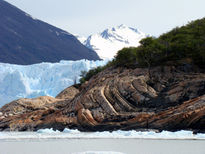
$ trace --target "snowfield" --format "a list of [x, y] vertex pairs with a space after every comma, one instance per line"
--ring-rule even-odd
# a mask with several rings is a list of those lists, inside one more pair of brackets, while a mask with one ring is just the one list
[[75, 80], [79, 81], [81, 71], [87, 71], [92, 68], [99, 66], [105, 65], [108, 60], [100, 61], [96, 61], [80, 60], [78, 61], [61, 61], [58, 63], [43, 63], [25, 66], [21, 65], [16, 65], [10, 64], [0, 63], [0, 107], [14, 100], [21, 98], [32, 98], [42, 96], [52, 96], [54, 97], [60, 92], [69, 86], [74, 84]]
[[149, 131], [145, 132], [130, 130], [132, 131], [121, 131], [121, 130], [110, 132], [106, 131], [102, 132], [88, 132], [90, 133], [85, 132], [81, 132], [77, 130], [73, 130], [65, 128], [63, 132], [57, 131], [52, 130], [54, 129], [43, 129], [39, 130], [36, 132], [0, 132], [0, 140], [14, 140], [19, 139], [17, 140], [26, 139], [104, 139], [108, 138], [115, 139], [164, 139], [189, 140], [205, 140], [205, 134], [200, 134], [200, 133], [195, 135], [192, 131], [187, 131], [183, 130], [175, 132], [163, 131], [161, 133], [157, 133], [153, 131]]
[[116, 55], [117, 51], [118, 51], [125, 47], [135, 47], [139, 46], [139, 41], [147, 36], [149, 36], [137, 29], [132, 28], [122, 24], [122, 25], [111, 28], [109, 28], [103, 31], [102, 33], [91, 35], [86, 39], [85, 38], [85, 37], [76, 36], [80, 42], [89, 48], [97, 52], [97, 53], [101, 59], [112, 58]]

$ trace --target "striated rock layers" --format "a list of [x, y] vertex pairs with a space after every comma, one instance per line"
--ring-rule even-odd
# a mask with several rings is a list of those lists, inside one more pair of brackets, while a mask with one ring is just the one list
[[205, 131], [205, 73], [193, 72], [192, 68], [184, 67], [176, 67], [158, 67], [152, 68], [150, 72], [151, 76], [148, 75], [148, 70], [143, 68], [130, 69], [120, 68], [110, 68], [98, 74], [82, 85], [77, 87], [72, 86], [63, 91], [55, 98], [47, 97], [43, 97], [35, 99], [23, 99], [12, 102], [6, 105], [0, 109], [0, 130], [22, 131], [27, 130], [37, 130], [43, 128], [52, 128], [62, 130], [65, 128], [76, 128], [83, 131], [93, 131], [114, 130], [118, 129], [127, 130], [133, 129], [137, 130], [146, 129], [167, 130], [173, 131], [183, 129], [189, 129], [199, 131]]

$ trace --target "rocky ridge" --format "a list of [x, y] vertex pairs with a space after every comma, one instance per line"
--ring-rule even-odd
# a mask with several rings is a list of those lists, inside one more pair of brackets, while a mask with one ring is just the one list
[[[142, 68], [131, 69], [119, 68], [109, 68], [93, 77], [87, 82], [80, 86], [70, 87], [63, 91], [55, 98], [45, 97], [45, 101], [39, 98], [26, 101], [23, 99], [12, 102], [10, 104], [3, 106], [0, 110], [0, 130], [24, 131], [25, 130], [37, 130], [43, 128], [52, 128], [62, 130], [65, 128], [76, 128], [83, 131], [98, 131], [122, 129], [122, 130], [141, 129], [146, 129], [167, 130], [173, 131], [183, 129], [201, 131], [205, 131], [205, 74], [195, 70], [194, 68], [185, 66], [179, 67], [163, 66], [165, 67], [155, 67], [150, 70], [152, 76], [149, 76], [148, 69]], [[20, 106], [21, 114], [16, 114], [16, 106]], [[10, 114], [6, 116], [6, 118], [4, 114]]]

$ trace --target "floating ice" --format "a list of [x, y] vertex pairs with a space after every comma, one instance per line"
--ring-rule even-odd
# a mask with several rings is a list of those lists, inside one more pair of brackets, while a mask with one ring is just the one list
[[65, 128], [63, 132], [66, 133], [80, 133], [80, 131], [76, 129], [69, 129]]
[[192, 131], [187, 131], [183, 130], [175, 132], [163, 131], [159, 133], [157, 133], [153, 131], [141, 132], [143, 131], [133, 131], [135, 130], [127, 131], [121, 131], [121, 130], [110, 132], [106, 131], [102, 132], [81, 132], [77, 130], [73, 130], [69, 129], [66, 128], [63, 132], [61, 132], [57, 130], [56, 131], [52, 129], [41, 129], [36, 132], [0, 132], [0, 140], [13, 139], [11, 140], [20, 139], [84, 139], [99, 139], [108, 138], [117, 139], [121, 138], [128, 139], [182, 139], [187, 140], [185, 139], [191, 140], [196, 139], [205, 140], [205, 134], [199, 133], [200, 134], [195, 134], [194, 135]]
[[50, 129], [41, 129], [36, 132], [39, 133], [45, 133], [49, 134], [54, 133], [59, 133], [61, 131], [56, 130], [55, 132], [52, 128]]

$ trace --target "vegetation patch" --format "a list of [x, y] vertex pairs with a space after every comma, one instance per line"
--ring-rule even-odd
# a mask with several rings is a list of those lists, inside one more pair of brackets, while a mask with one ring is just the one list
[[153, 37], [148, 37], [140, 41], [140, 46], [135, 48], [125, 48], [119, 51], [113, 60], [106, 65], [102, 67], [98, 67], [87, 72], [83, 72], [81, 76], [82, 77], [80, 82], [82, 83], [88, 80], [93, 76], [107, 68], [111, 66], [118, 67], [136, 68], [137, 67], [147, 67], [149, 68], [154, 66], [165, 65], [174, 65], [193, 64], [201, 68], [205, 68], [205, 18], [199, 20], [193, 21], [184, 26], [175, 28], [169, 32], [161, 35], [157, 38]]

